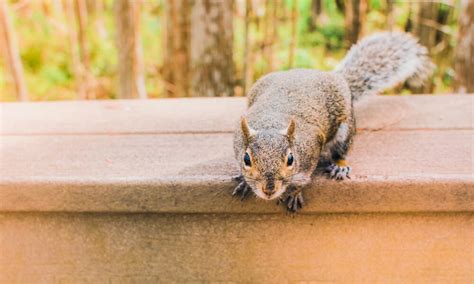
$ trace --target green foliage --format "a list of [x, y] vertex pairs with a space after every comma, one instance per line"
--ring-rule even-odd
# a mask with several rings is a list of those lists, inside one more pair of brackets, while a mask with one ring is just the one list
[[62, 69], [61, 66], [50, 65], [46, 65], [41, 71], [39, 75], [43, 77], [48, 81], [55, 85], [67, 83], [71, 78], [70, 74], [65, 70]]
[[386, 3], [384, 0], [383, 2], [379, 0], [369, 0], [368, 2], [368, 6], [372, 9], [370, 10], [375, 10], [379, 11], [383, 9], [386, 9]]
[[39, 71], [43, 65], [42, 51], [39, 45], [36, 47], [31, 47], [27, 49], [26, 49], [22, 52], [21, 57], [24, 67], [28, 71], [35, 73]]

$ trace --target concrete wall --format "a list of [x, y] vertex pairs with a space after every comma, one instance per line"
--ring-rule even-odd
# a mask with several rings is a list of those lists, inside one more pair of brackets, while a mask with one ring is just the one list
[[288, 283], [471, 283], [473, 279], [474, 217], [472, 213], [439, 214], [323, 214], [291, 216], [279, 214], [118, 214], [2, 213], [0, 217], [0, 283], [163, 283], [178, 282], [201, 283], [205, 282]]

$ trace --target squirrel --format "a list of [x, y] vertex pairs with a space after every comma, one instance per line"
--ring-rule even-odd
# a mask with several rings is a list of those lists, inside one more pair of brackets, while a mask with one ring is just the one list
[[261, 199], [268, 200], [278, 199], [278, 203], [284, 203], [288, 210], [295, 212], [304, 206], [302, 188], [311, 181], [311, 177], [319, 164], [329, 165], [326, 169], [331, 179], [342, 180], [350, 177], [351, 168], [345, 161], [357, 128], [352, 103], [362, 97], [378, 93], [405, 81], [415, 86], [420, 85], [431, 76], [434, 65], [429, 58], [427, 49], [418, 43], [415, 38], [406, 33], [398, 32], [383, 32], [367, 37], [351, 47], [346, 56], [334, 71], [326, 72], [309, 69], [294, 69], [269, 73], [261, 78], [252, 86], [247, 95], [248, 109], [240, 121], [234, 133], [234, 150], [241, 174], [233, 178], [240, 182], [233, 191], [233, 196], [240, 196], [242, 200], [251, 192]]

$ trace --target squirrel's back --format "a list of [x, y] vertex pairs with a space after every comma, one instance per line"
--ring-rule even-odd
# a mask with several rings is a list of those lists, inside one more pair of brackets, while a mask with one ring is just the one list
[[[350, 103], [351, 97], [347, 84], [342, 76], [333, 72], [326, 72], [309, 69], [291, 69], [293, 70], [274, 72], [263, 77], [256, 82], [249, 92], [248, 97], [248, 103], [249, 109], [247, 114], [249, 121], [255, 121], [254, 127], [259, 128], [271, 128], [284, 127], [287, 125], [288, 119], [292, 117], [304, 123], [322, 123], [325, 121], [320, 117], [329, 117], [333, 115], [340, 116], [347, 115], [344, 110]], [[274, 120], [281, 120], [280, 125]]]

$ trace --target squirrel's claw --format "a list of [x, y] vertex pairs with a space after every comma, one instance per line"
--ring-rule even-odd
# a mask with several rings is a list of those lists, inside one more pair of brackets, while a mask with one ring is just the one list
[[286, 206], [288, 211], [295, 213], [304, 206], [304, 201], [303, 196], [301, 191], [293, 191], [287, 195], [285, 200]]
[[243, 175], [241, 174], [233, 176], [232, 177], [232, 181], [237, 181], [241, 182], [243, 179]]
[[349, 166], [340, 166], [336, 164], [331, 164], [330, 166], [326, 168], [326, 170], [329, 174], [329, 178], [333, 179], [340, 180], [350, 179], [350, 175], [352, 168]]
[[245, 181], [241, 181], [237, 187], [233, 190], [232, 195], [235, 196], [240, 196], [240, 199], [243, 200], [244, 200], [246, 196], [247, 196], [250, 191], [250, 185], [249, 187]]

